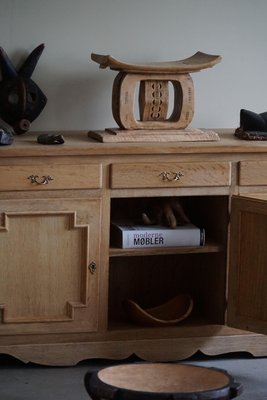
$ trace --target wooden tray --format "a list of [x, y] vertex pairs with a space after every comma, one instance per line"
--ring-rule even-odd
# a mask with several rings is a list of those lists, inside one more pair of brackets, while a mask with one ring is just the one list
[[146, 129], [139, 130], [133, 129], [131, 130], [115, 129], [108, 128], [104, 131], [88, 131], [88, 137], [104, 143], [114, 142], [118, 143], [125, 142], [185, 142], [208, 141], [216, 141], [220, 140], [219, 134], [214, 131], [210, 130], [201, 130], [197, 128], [186, 128], [181, 130], [175, 129], [176, 130], [168, 129], [164, 130]]

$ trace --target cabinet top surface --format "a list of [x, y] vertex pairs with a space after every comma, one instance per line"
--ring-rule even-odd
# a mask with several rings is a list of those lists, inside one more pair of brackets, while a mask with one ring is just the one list
[[87, 137], [87, 131], [76, 131], [60, 132], [65, 137], [65, 143], [60, 145], [45, 145], [37, 143], [37, 137], [41, 132], [29, 132], [23, 135], [15, 136], [13, 144], [8, 146], [0, 146], [0, 158], [7, 157], [21, 157], [62, 156], [111, 155], [153, 154], [157, 155], [166, 154], [189, 154], [240, 153], [267, 153], [267, 141], [252, 141], [242, 140], [235, 137], [233, 129], [214, 129], [219, 133], [220, 141], [186, 142], [158, 142], [112, 143], [103, 143]]

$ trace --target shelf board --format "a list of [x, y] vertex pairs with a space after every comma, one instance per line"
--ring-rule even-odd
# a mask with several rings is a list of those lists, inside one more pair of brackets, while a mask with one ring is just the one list
[[132, 340], [138, 338], [143, 339], [152, 338], [167, 339], [181, 337], [206, 337], [220, 335], [226, 336], [239, 335], [250, 335], [252, 332], [240, 330], [235, 328], [232, 328], [222, 324], [217, 324], [208, 320], [209, 319], [189, 319], [189, 321], [184, 321], [176, 326], [160, 327], [150, 327], [140, 326], [127, 322], [110, 321], [107, 334], [111, 336], [118, 335], [122, 339]]
[[210, 253], [214, 253], [223, 251], [223, 245], [214, 242], [209, 241], [203, 246], [191, 246], [169, 247], [159, 247], [161, 248], [151, 247], [134, 249], [124, 248], [117, 248], [111, 247], [109, 251], [109, 257], [123, 257], [130, 256], [128, 257], [137, 256], [146, 256], [176, 254], [189, 254]]

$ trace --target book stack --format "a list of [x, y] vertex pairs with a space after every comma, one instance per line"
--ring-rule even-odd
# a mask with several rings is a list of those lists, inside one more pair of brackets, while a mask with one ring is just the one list
[[159, 225], [136, 225], [129, 222], [119, 222], [113, 221], [111, 224], [110, 238], [111, 246], [122, 248], [134, 248], [157, 247], [166, 247], [189, 246], [203, 246], [205, 243], [205, 230], [192, 224], [188, 224], [176, 227], [175, 229]]

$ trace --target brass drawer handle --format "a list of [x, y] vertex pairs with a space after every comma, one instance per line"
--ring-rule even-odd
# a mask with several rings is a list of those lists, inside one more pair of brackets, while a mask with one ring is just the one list
[[165, 181], [175, 181], [180, 180], [180, 178], [184, 176], [184, 175], [185, 174], [180, 171], [176, 172], [172, 171], [164, 171], [160, 173], [160, 176], [162, 176], [162, 180]]
[[38, 175], [32, 175], [27, 178], [30, 179], [32, 184], [45, 185], [49, 183], [49, 181], [53, 180], [53, 178], [52, 177], [48, 175], [49, 176], [42, 176], [40, 179]]

